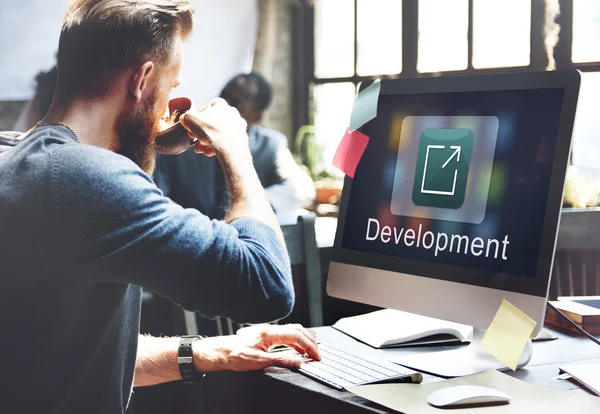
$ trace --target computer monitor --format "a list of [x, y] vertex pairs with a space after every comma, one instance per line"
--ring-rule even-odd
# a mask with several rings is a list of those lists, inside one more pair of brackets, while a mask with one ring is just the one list
[[371, 138], [352, 179], [345, 177], [336, 236], [326, 290], [330, 296], [467, 324], [484, 329], [488, 327], [505, 298], [536, 321], [536, 333], [542, 328], [561, 209], [580, 79], [578, 71], [558, 71], [382, 80], [376, 117], [359, 130]]

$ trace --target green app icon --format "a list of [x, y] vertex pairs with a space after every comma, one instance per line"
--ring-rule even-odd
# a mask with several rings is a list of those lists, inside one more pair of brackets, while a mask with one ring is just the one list
[[471, 129], [453, 129], [431, 128], [423, 131], [419, 140], [418, 156], [412, 195], [414, 204], [423, 206], [452, 209], [459, 209], [464, 201], [474, 138]]

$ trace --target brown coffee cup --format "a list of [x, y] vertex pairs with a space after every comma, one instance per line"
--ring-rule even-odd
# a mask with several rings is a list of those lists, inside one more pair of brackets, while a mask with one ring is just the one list
[[169, 100], [169, 114], [171, 115], [176, 111], [175, 123], [167, 129], [158, 133], [155, 142], [155, 151], [162, 154], [174, 155], [182, 153], [189, 149], [196, 143], [197, 139], [189, 136], [187, 131], [179, 122], [180, 116], [192, 108], [192, 103], [191, 99], [184, 97], [180, 97]]

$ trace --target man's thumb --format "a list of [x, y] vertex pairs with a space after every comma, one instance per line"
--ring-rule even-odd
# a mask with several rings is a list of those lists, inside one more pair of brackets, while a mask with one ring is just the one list
[[195, 111], [189, 111], [181, 115], [179, 121], [183, 127], [194, 134], [198, 138], [206, 136], [203, 129], [204, 122], [201, 114]]

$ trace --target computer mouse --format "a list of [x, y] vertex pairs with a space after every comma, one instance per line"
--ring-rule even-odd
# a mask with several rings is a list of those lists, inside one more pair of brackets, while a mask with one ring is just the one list
[[493, 388], [475, 385], [461, 385], [459, 386], [452, 386], [435, 391], [428, 396], [428, 402], [435, 407], [444, 408], [459, 406], [476, 405], [484, 405], [507, 404], [512, 398], [504, 393]]

